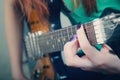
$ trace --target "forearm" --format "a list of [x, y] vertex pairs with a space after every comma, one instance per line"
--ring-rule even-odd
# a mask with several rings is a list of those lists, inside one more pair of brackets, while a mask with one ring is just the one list
[[[20, 40], [20, 35], [15, 34], [14, 30], [12, 30], [13, 32], [8, 31], [11, 29], [7, 30], [6, 29], [6, 33], [8, 45], [9, 53], [11, 64], [11, 66], [13, 74], [14, 75], [17, 73], [21, 72], [21, 57], [22, 53], [21, 40], [20, 42], [21, 38]], [[14, 36], [13, 37], [13, 35], [14, 35]], [[18, 41], [18, 39], [19, 39], [19, 40]]]
[[22, 27], [20, 25], [19, 19], [18, 21], [17, 18], [15, 15], [13, 7], [13, 0], [5, 0], [5, 6], [4, 4], [5, 8], [5, 26], [6, 40], [7, 38], [9, 52], [11, 64], [12, 72], [13, 76], [17, 76], [22, 73], [20, 72], [22, 71], [21, 68], [21, 61], [22, 47], [22, 43], [21, 45], [22, 41], [21, 43], [22, 39], [22, 36], [21, 31]]

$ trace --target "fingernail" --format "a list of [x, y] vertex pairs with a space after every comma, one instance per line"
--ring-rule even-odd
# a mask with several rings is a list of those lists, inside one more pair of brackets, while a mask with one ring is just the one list
[[81, 23], [79, 22], [77, 26], [77, 30], [78, 29], [81, 27]]
[[106, 48], [107, 47], [103, 44], [102, 43], [102, 48]]
[[78, 35], [74, 35], [70, 38], [69, 42], [70, 41], [74, 40], [77, 36]]

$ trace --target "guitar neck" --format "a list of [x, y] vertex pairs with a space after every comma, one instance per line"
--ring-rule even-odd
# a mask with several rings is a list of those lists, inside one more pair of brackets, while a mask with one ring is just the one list
[[[75, 35], [78, 28], [78, 26], [76, 25], [68, 27], [65, 28], [50, 32], [46, 33], [43, 33], [42, 36], [40, 31], [33, 33], [29, 33], [28, 36], [25, 37], [25, 41], [27, 49], [28, 54], [30, 54], [29, 57], [36, 56], [34, 57], [39, 57], [47, 53], [55, 52], [58, 51], [62, 51], [63, 49], [64, 44], [69, 41], [72, 36]], [[86, 24], [83, 25], [87, 36], [90, 41], [91, 44], [95, 44], [97, 43], [96, 40], [95, 36], [94, 29], [92, 26], [90, 27], [87, 26], [90, 25], [88, 26], [92, 25], [92, 23], [88, 23], [90, 24]], [[89, 31], [87, 30], [88, 28], [89, 30]]]
[[[77, 32], [78, 26], [76, 25], [69, 27], [58, 30], [51, 32], [43, 34], [39, 37], [39, 46], [41, 50], [44, 54], [47, 53], [55, 52], [58, 51], [62, 51], [63, 50], [63, 46], [66, 45], [64, 44], [70, 40], [70, 37], [71, 39], [73, 35], [76, 35], [76, 30]], [[92, 27], [92, 23], [88, 23], [90, 24], [86, 24], [83, 25], [87, 36], [91, 44], [93, 45], [97, 43], [96, 40], [94, 29], [94, 27]], [[89, 25], [89, 27], [87, 26]]]
[[[33, 33], [29, 33], [28, 36], [25, 37], [25, 42], [27, 50], [29, 57], [33, 57], [37, 58], [43, 56], [44, 54], [58, 51], [62, 51], [63, 49], [64, 44], [69, 41], [72, 36], [76, 34], [76, 30], [78, 29], [78, 26], [76, 25], [68, 27], [65, 28], [50, 32], [46, 33], [43, 33], [42, 36], [40, 31]], [[109, 16], [105, 17], [99, 19], [99, 18], [87, 23], [82, 24], [84, 27], [85, 32], [88, 39], [91, 44], [92, 45], [97, 44], [101, 44], [106, 42], [112, 35], [114, 31], [114, 30], [116, 27], [117, 26], [115, 22], [114, 24], [113, 22], [110, 18], [109, 20]]]

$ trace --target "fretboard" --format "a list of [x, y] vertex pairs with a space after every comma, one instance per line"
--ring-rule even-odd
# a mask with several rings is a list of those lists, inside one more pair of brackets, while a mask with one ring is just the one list
[[41, 50], [43, 53], [54, 52], [63, 50], [63, 47], [66, 42], [69, 41], [72, 36], [76, 34], [77, 26], [76, 25], [71, 27], [58, 30], [45, 34], [43, 34], [43, 35], [39, 37], [39, 46], [42, 47]]
[[29, 34], [25, 37], [25, 41], [26, 47], [29, 57], [34, 57], [32, 56], [39, 57], [40, 57], [47, 53], [49, 53], [63, 50], [63, 47], [65, 43], [69, 41], [72, 36], [76, 34], [76, 32], [77, 28], [78, 30], [77, 25], [73, 25], [75, 26], [68, 27], [54, 31], [46, 33], [43, 33], [42, 36], [40, 31], [33, 33], [27, 33]]

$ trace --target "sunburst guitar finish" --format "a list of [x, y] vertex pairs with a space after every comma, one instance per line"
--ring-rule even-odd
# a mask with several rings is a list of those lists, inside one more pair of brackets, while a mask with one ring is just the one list
[[[31, 68], [31, 72], [30, 70], [32, 80], [54, 80], [54, 70], [51, 63], [50, 58], [48, 54], [44, 55], [44, 56], [39, 58], [36, 60], [36, 64], [32, 70]], [[47, 32], [49, 32], [49, 29], [48, 24], [42, 25], [41, 26], [40, 21], [35, 10], [33, 9], [31, 12], [29, 22], [28, 20], [29, 24], [31, 33], [33, 33], [37, 31], [40, 31], [44, 33]]]

